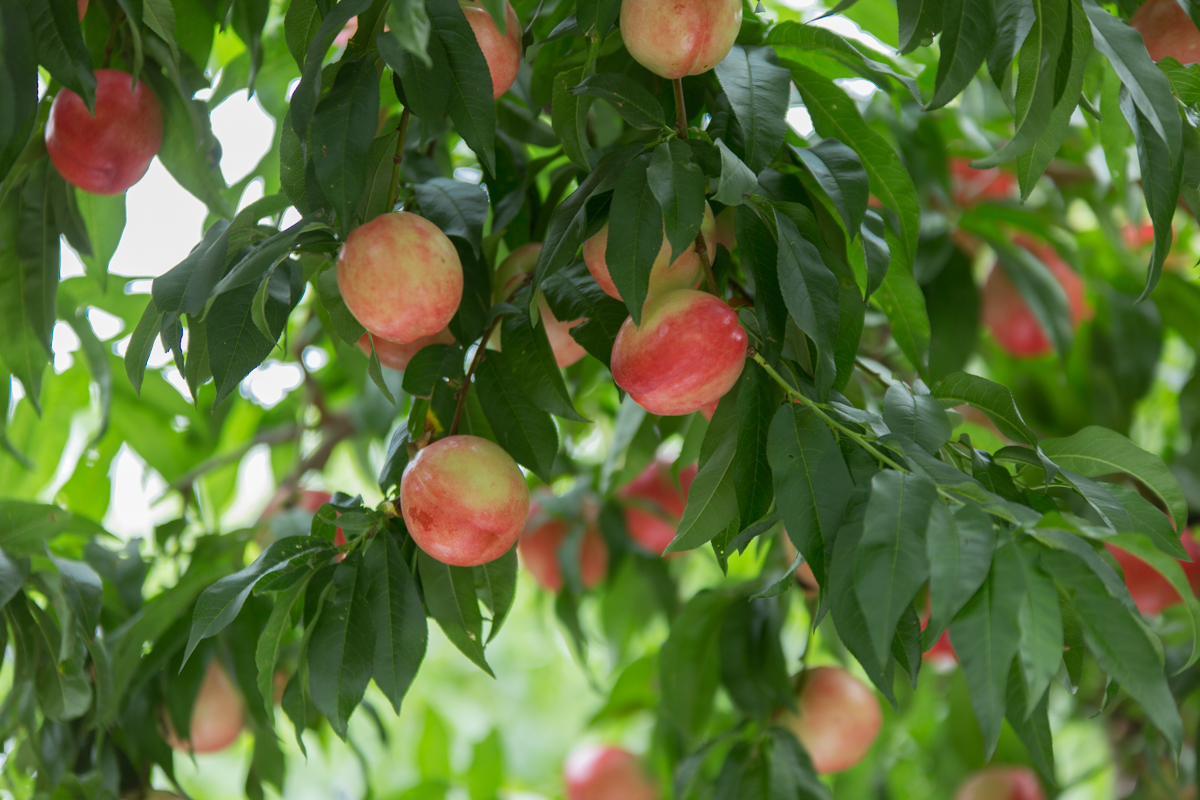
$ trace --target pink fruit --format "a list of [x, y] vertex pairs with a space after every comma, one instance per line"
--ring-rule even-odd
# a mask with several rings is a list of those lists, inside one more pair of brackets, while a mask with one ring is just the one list
[[[1113, 545], [1105, 545], [1121, 566], [1129, 592], [1140, 612], [1146, 615], [1156, 615], [1166, 608], [1182, 603], [1182, 599], [1173, 586], [1151, 565], [1127, 551]], [[1200, 591], [1200, 546], [1192, 536], [1190, 529], [1185, 529], [1180, 539], [1192, 562], [1179, 561], [1195, 595]]]
[[953, 187], [952, 196], [955, 204], [961, 208], [968, 208], [982, 201], [993, 199], [1005, 199], [1013, 196], [1016, 185], [1016, 179], [1012, 173], [995, 168], [979, 170], [970, 167], [970, 159], [962, 158], [950, 158], [949, 164]]
[[[570, 531], [570, 525], [565, 521], [542, 516], [534, 503], [530, 513], [530, 523], [519, 539], [518, 550], [522, 565], [529, 571], [541, 586], [553, 592], [559, 592], [563, 585], [562, 571], [558, 553]], [[588, 528], [580, 546], [580, 576], [585, 589], [593, 588], [606, 578], [608, 563], [608, 549], [600, 532], [594, 526]]]
[[502, 96], [515, 82], [521, 61], [522, 51], [520, 22], [511, 3], [506, 3], [506, 31], [502, 34], [491, 15], [477, 1], [460, 6], [485, 57], [492, 80], [494, 99]]
[[60, 89], [52, 104], [45, 130], [45, 144], [52, 162], [64, 179], [76, 187], [95, 194], [113, 195], [123, 193], [143, 177], [162, 144], [163, 124], [159, 103], [147, 84], [142, 80], [133, 85], [133, 75], [119, 70], [101, 69], [94, 72], [97, 80], [95, 115], [90, 114], [82, 98], [67, 88]]
[[567, 800], [657, 800], [659, 792], [656, 785], [645, 776], [635, 756], [622, 748], [607, 746], [588, 745], [576, 748], [569, 756], [564, 769]]
[[618, 496], [625, 501], [624, 516], [627, 531], [631, 539], [651, 554], [660, 555], [675, 537], [677, 526], [685, 510], [688, 490], [697, 473], [697, 465], [691, 465], [680, 471], [678, 486], [672, 476], [670, 462], [655, 460], [640, 475], [620, 490]]
[[1150, 56], [1156, 62], [1169, 56], [1186, 65], [1200, 62], [1200, 32], [1189, 16], [1175, 0], [1146, 0], [1137, 10], [1129, 22], [1130, 26], [1141, 33]]
[[[989, 273], [983, 292], [983, 319], [1000, 346], [1016, 358], [1033, 358], [1051, 353], [1053, 346], [1034, 314], [998, 262]], [[1083, 279], [1063, 261], [1051, 247], [1032, 246], [1027, 242], [1022, 243], [1038, 256], [1066, 291], [1073, 325], [1076, 329], [1088, 313]]]
[[[704, 271], [693, 243], [675, 261], [670, 263], [671, 247], [664, 233], [663, 243], [651, 269], [647, 300], [672, 290], [696, 288], [704, 278]], [[584, 259], [590, 273], [605, 293], [618, 300], [622, 299], [610, 275], [606, 260], [609, 228], [607, 222], [597, 233], [585, 241], [582, 250]], [[710, 264], [716, 252], [715, 223], [711, 208], [706, 201], [704, 215], [701, 227]]]
[[635, 326], [631, 318], [627, 319], [619, 331], [612, 350], [611, 369], [615, 382], [646, 410], [658, 415], [681, 415], [695, 412], [721, 398], [737, 381], [742, 371], [747, 351], [747, 335], [739, 324], [737, 314], [727, 303], [712, 295], [692, 290], [677, 290], [649, 300], [643, 308], [641, 326]]
[[379, 216], [351, 232], [343, 245], [337, 261], [337, 282], [346, 307], [372, 335], [398, 343], [410, 343], [420, 338], [440, 334], [456, 313], [462, 296], [463, 274], [458, 254], [447, 236], [430, 221], [409, 212], [393, 212]]
[[[513, 250], [498, 268], [494, 279], [493, 302], [508, 301], [520, 287], [523, 280], [534, 271], [542, 247], [542, 243], [528, 243]], [[540, 324], [544, 325], [546, 333], [558, 367], [563, 368], [573, 365], [586, 355], [586, 351], [570, 334], [570, 329], [584, 322], [584, 318], [561, 323], [553, 314], [542, 292], [538, 300]], [[502, 349], [498, 333], [494, 341], [497, 350]]]
[[741, 0], [622, 0], [620, 15], [620, 26], [625, 45], [632, 57], [643, 66], [663, 78], [672, 79], [701, 74], [713, 68], [728, 55], [740, 30], [742, 15]]
[[[416, 353], [430, 345], [437, 344], [453, 344], [455, 340], [453, 335], [447, 327], [437, 333], [429, 336], [423, 336], [409, 343], [399, 343], [379, 337], [375, 337], [375, 349], [381, 364], [394, 370], [403, 371]], [[371, 341], [368, 335], [364, 334], [358, 342], [359, 349], [369, 356], [371, 349]]]
[[229, 676], [215, 657], [209, 663], [192, 711], [189, 734], [190, 742], [179, 739], [175, 732], [168, 715], [164, 714], [166, 729], [164, 739], [176, 751], [200, 754], [216, 752], [229, 746], [238, 738], [244, 726], [244, 709], [242, 701]]
[[400, 493], [403, 518], [415, 543], [429, 555], [444, 563], [455, 566], [476, 566], [497, 559], [513, 546], [525, 525], [529, 508], [529, 493], [525, 478], [514, 460], [499, 446], [485, 439], [468, 435], [456, 435], [444, 438], [424, 448], [409, 462], [402, 475]]
[[998, 766], [986, 768], [970, 776], [955, 795], [955, 800], [1044, 800], [1045, 796], [1038, 778], [1032, 771], [1025, 767]]
[[859, 763], [869, 752], [882, 727], [882, 715], [879, 703], [873, 691], [843, 668], [823, 666], [807, 670], [802, 674], [797, 699], [798, 713], [785, 712], [784, 724], [791, 729], [811, 756], [816, 771], [820, 774], [829, 774], [845, 770]]

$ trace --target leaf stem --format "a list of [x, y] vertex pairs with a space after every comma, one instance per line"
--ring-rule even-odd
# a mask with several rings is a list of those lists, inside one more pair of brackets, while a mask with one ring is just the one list
[[410, 120], [412, 115], [410, 109], [406, 106], [403, 110], [397, 130], [398, 138], [393, 158], [393, 168], [389, 193], [388, 211], [393, 210], [397, 199], [401, 164]]
[[680, 139], [688, 139], [687, 120], [685, 101], [683, 92], [682, 79], [677, 77], [673, 82], [677, 118], [675, 126], [676, 135]]
[[869, 442], [862, 435], [831, 417], [823, 410], [822, 405], [805, 396], [790, 385], [765, 359], [761, 354], [754, 352], [751, 356], [785, 392], [789, 397], [812, 409], [817, 416], [829, 426], [851, 439], [880, 462], [895, 470], [906, 471], [903, 467]]

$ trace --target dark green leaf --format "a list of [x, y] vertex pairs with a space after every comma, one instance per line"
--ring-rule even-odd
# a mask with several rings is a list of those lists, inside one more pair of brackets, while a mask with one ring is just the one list
[[423, 215], [435, 224], [448, 236], [457, 236], [468, 242], [477, 256], [481, 252], [483, 228], [488, 212], [488, 196], [480, 185], [440, 178], [435, 178], [413, 187]]
[[650, 130], [661, 129], [666, 127], [662, 106], [652, 94], [629, 76], [617, 73], [603, 73], [586, 77], [577, 85], [569, 88], [572, 93], [602, 99], [609, 103], [628, 124], [635, 128]]
[[715, 67], [715, 73], [728, 98], [743, 133], [747, 165], [753, 173], [758, 174], [771, 162], [782, 144], [787, 127], [786, 116], [789, 105], [790, 77], [789, 71], [780, 67], [774, 50], [768, 47], [743, 47], [735, 44], [728, 56]]
[[471, 569], [449, 566], [437, 561], [422, 551], [418, 551], [418, 569], [426, 605], [430, 613], [453, 644], [466, 656], [489, 675], [493, 674], [485, 659], [482, 634], [482, 619], [475, 590], [474, 576]]
[[333, 589], [313, 629], [307, 652], [310, 690], [314, 706], [327, 717], [335, 733], [345, 741], [349, 718], [362, 699], [372, 674], [376, 631], [367, 597], [367, 569], [361, 556], [355, 554], [335, 568], [332, 583]]
[[893, 383], [886, 392], [883, 410], [883, 417], [889, 429], [894, 433], [901, 434], [910, 439], [931, 454], [935, 454], [950, 438], [952, 432], [950, 422], [940, 403], [931, 394], [921, 392], [923, 385], [917, 390], [911, 390], [898, 383]]
[[930, 110], [942, 107], [960, 94], [974, 78], [980, 67], [993, 48], [996, 36], [996, 14], [991, 0], [946, 0], [942, 10], [943, 29], [939, 43], [939, 60], [933, 96], [925, 109]]
[[719, 659], [718, 634], [722, 620], [733, 598], [718, 592], [703, 590], [692, 598], [673, 622], [670, 634], [659, 655], [660, 681], [664, 714], [686, 735], [698, 735], [710, 716], [713, 698], [719, 679]]
[[[828, 138], [811, 148], [792, 148], [795, 154], [809, 171], [829, 198], [851, 237], [863, 226], [866, 215], [869, 196], [869, 180], [858, 154], [852, 149], [836, 139]], [[883, 268], [886, 272], [886, 242], [882, 241], [882, 220], [876, 213], [870, 232], [874, 238], [873, 246], [882, 248], [884, 255]], [[876, 281], [868, 293], [878, 286]]]
[[776, 223], [779, 234], [778, 261], [777, 271], [784, 302], [796, 325], [816, 343], [818, 359], [814, 375], [819, 391], [824, 395], [833, 385], [836, 374], [834, 360], [835, 340], [839, 319], [839, 289], [837, 279], [825, 264], [814, 244], [803, 237], [790, 217], [777, 211]]
[[605, 257], [612, 281], [627, 307], [635, 325], [640, 325], [642, 309], [648, 293], [651, 269], [663, 244], [663, 215], [649, 183], [645, 158], [630, 162], [617, 180], [608, 225], [613, 235], [608, 236]]
[[671, 245], [671, 259], [672, 263], [693, 244], [704, 220], [705, 211], [704, 190], [704, 177], [699, 167], [693, 162], [691, 149], [681, 140], [671, 139], [655, 148], [647, 172], [649, 186], [661, 209], [667, 238]]
[[367, 155], [378, 124], [379, 108], [379, 80], [374, 61], [369, 58], [345, 64], [338, 72], [333, 87], [315, 108], [311, 124], [311, 148], [313, 161], [322, 192], [335, 209], [343, 234], [353, 226], [353, 216], [366, 186]]

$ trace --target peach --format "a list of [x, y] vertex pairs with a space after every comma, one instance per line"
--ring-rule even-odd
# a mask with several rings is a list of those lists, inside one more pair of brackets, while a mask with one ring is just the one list
[[[403, 371], [416, 353], [427, 346], [435, 344], [453, 344], [456, 340], [447, 327], [437, 333], [429, 336], [423, 336], [411, 342], [405, 343], [396, 342], [379, 337], [375, 338], [375, 350], [382, 365], [398, 371]], [[363, 353], [369, 356], [371, 351], [371, 338], [365, 333], [358, 342], [358, 346]]]
[[1169, 56], [1186, 65], [1200, 62], [1200, 32], [1189, 16], [1175, 0], [1147, 0], [1137, 9], [1128, 24], [1142, 35], [1151, 58], [1157, 62]]
[[[534, 271], [543, 243], [528, 243], [513, 250], [498, 267], [494, 281], [493, 302], [508, 301], [517, 290], [525, 277]], [[540, 293], [538, 301], [539, 319], [544, 327], [558, 367], [563, 368], [573, 365], [586, 356], [586, 351], [570, 334], [569, 330], [584, 322], [585, 318], [562, 323], [554, 316], [545, 298], [544, 293]], [[502, 349], [498, 333], [493, 341], [497, 350]]]
[[510, 455], [496, 444], [476, 436], [454, 435], [442, 439], [422, 449], [407, 465], [402, 475], [400, 489], [402, 512], [409, 533], [420, 548], [439, 561], [454, 566], [476, 566], [497, 559], [513, 546], [525, 526], [529, 509], [529, 490], [522, 472]]
[[875, 692], [841, 667], [822, 666], [807, 670], [800, 677], [797, 697], [798, 713], [785, 712], [783, 722], [796, 736], [808, 752], [818, 774], [829, 774], [845, 770], [859, 763], [869, 752], [882, 727], [882, 714]]
[[952, 185], [952, 198], [955, 205], [965, 209], [988, 199], [1003, 199], [1012, 197], [1016, 186], [1015, 176], [1011, 173], [997, 168], [979, 170], [970, 167], [970, 159], [962, 158], [950, 158], [949, 163]]
[[693, 290], [676, 290], [650, 300], [644, 306], [640, 328], [629, 317], [619, 330], [612, 349], [611, 368], [614, 381], [647, 411], [660, 415], [682, 415], [697, 411], [724, 396], [739, 378], [746, 357], [748, 341], [746, 332], [741, 328], [736, 311], [718, 297]]
[[[297, 503], [298, 507], [311, 514], [316, 514], [323, 505], [331, 500], [332, 496], [329, 492], [313, 490], [305, 490], [300, 493]], [[335, 532], [334, 542], [335, 546], [345, 545], [347, 541], [342, 529], [338, 527]], [[338, 561], [344, 560], [345, 554], [337, 556]]]
[[[1000, 346], [1016, 358], [1033, 358], [1051, 353], [1053, 346], [1040, 323], [998, 262], [992, 268], [983, 290], [983, 319]], [[1077, 328], [1089, 312], [1084, 295], [1085, 287], [1082, 278], [1063, 261], [1052, 248], [1020, 242], [1038, 256], [1062, 286], [1067, 294], [1073, 328]]]
[[228, 674], [217, 659], [213, 658], [209, 663], [192, 711], [189, 734], [190, 742], [178, 738], [168, 715], [164, 715], [166, 729], [164, 739], [176, 751], [200, 754], [216, 752], [227, 747], [237, 739], [244, 727], [244, 709], [242, 701]]
[[[814, 599], [819, 595], [819, 585], [808, 561], [803, 561], [794, 572], [794, 577], [799, 584], [807, 598]], [[795, 561], [797, 550], [784, 529], [783, 534], [783, 542], [785, 559], [789, 565]]]
[[[651, 269], [647, 301], [654, 297], [676, 289], [693, 289], [704, 279], [704, 270], [694, 245], [690, 245], [678, 258], [670, 262], [671, 246], [664, 233], [663, 243]], [[606, 260], [606, 252], [608, 240], [608, 223], [585, 242], [582, 249], [583, 257], [590, 273], [599, 286], [611, 297], [621, 300], [621, 296], [611, 278]], [[715, 254], [716, 224], [711, 208], [706, 202], [701, 229], [710, 263]]]
[[420, 338], [439, 334], [452, 319], [460, 304], [463, 288], [463, 272], [457, 252], [448, 237], [429, 220], [408, 212], [394, 212], [381, 215], [351, 232], [342, 247], [337, 260], [337, 281], [344, 302], [356, 319], [374, 336], [400, 343], [411, 343]]
[[612, 746], [586, 745], [574, 749], [568, 757], [564, 770], [567, 800], [657, 800], [659, 795], [658, 788], [643, 772], [635, 755], [621, 748]]
[[500, 98], [515, 82], [521, 61], [522, 49], [520, 22], [511, 3], [506, 3], [506, 31], [502, 34], [491, 15], [477, 2], [461, 4], [462, 10], [475, 35], [477, 41], [485, 57], [492, 81], [494, 98]]
[[78, 17], [81, 22], [84, 17], [89, 5], [89, 0], [77, 0], [77, 5]]
[[688, 490], [697, 473], [697, 465], [691, 465], [680, 471], [678, 486], [671, 473], [671, 462], [655, 460], [642, 473], [618, 492], [618, 496], [626, 502], [623, 514], [627, 531], [631, 539], [650, 553], [660, 555], [675, 537], [676, 529], [685, 509]]
[[[715, 243], [723, 245], [731, 254], [734, 250], [736, 243], [735, 223], [736, 215], [736, 207], [728, 206], [715, 216], [713, 236]], [[715, 257], [715, 250], [709, 257]]]
[[[1147, 615], [1156, 615], [1166, 608], [1181, 603], [1182, 599], [1173, 586], [1151, 565], [1125, 550], [1108, 543], [1107, 548], [1121, 566], [1130, 595], [1141, 613]], [[1185, 529], [1180, 539], [1192, 562], [1179, 561], [1194, 595], [1200, 590], [1200, 546], [1192, 536], [1190, 529]]]
[[1045, 796], [1037, 776], [1027, 767], [997, 766], [986, 768], [975, 773], [962, 784], [955, 795], [955, 800], [1044, 800]]
[[[570, 531], [570, 526], [567, 522], [542, 515], [533, 503], [530, 513], [530, 521], [518, 542], [518, 551], [522, 564], [541, 586], [553, 592], [559, 592], [563, 585], [562, 571], [558, 553]], [[579, 557], [579, 570], [584, 589], [593, 588], [606, 578], [608, 565], [608, 550], [603, 537], [595, 526], [589, 526], [581, 543]]]
[[714, 401], [707, 405], [703, 406], [700, 410], [701, 415], [708, 421], [711, 422], [716, 410], [719, 401]]
[[653, 73], [670, 80], [708, 72], [727, 56], [736, 40], [742, 22], [742, 5], [740, 0], [621, 0], [620, 27], [626, 48], [634, 59]]
[[162, 144], [163, 122], [159, 103], [146, 82], [139, 80], [134, 88], [132, 74], [117, 70], [101, 69], [94, 72], [97, 80], [95, 115], [90, 114], [82, 98], [70, 89], [60, 89], [52, 104], [45, 130], [45, 144], [52, 162], [64, 179], [76, 187], [95, 194], [111, 195], [123, 193], [143, 177]]

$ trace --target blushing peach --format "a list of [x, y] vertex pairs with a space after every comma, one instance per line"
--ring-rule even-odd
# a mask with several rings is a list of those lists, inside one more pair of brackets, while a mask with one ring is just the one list
[[168, 715], [164, 715], [166, 729], [164, 739], [176, 751], [200, 754], [216, 752], [227, 747], [237, 739], [244, 727], [244, 709], [242, 701], [228, 674], [217, 659], [213, 658], [209, 663], [192, 711], [189, 734], [190, 742], [178, 738]]
[[[447, 327], [437, 333], [429, 336], [423, 336], [409, 343], [399, 343], [379, 337], [375, 338], [375, 350], [382, 365], [398, 371], [404, 371], [414, 356], [427, 346], [435, 344], [453, 344], [455, 340], [453, 335]], [[371, 351], [371, 338], [365, 333], [358, 342], [358, 346], [363, 353], [369, 356]]]
[[[563, 576], [558, 554], [570, 531], [570, 525], [565, 521], [543, 516], [531, 506], [530, 521], [518, 542], [518, 551], [522, 565], [529, 571], [540, 585], [553, 592], [561, 591], [563, 584]], [[580, 546], [579, 559], [580, 576], [584, 590], [593, 588], [606, 578], [608, 565], [608, 550], [602, 534], [592, 525], [586, 531]]]
[[[690, 245], [678, 258], [670, 262], [671, 246], [664, 233], [663, 243], [651, 269], [647, 300], [672, 290], [696, 288], [704, 278], [704, 270], [694, 245]], [[618, 300], [622, 299], [610, 275], [606, 259], [608, 236], [607, 222], [596, 234], [586, 240], [582, 248], [583, 257], [590, 273], [599, 286], [610, 296]], [[710, 263], [715, 254], [716, 237], [716, 224], [711, 208], [706, 202], [701, 229]]]
[[77, 0], [77, 11], [79, 20], [82, 21], [89, 6], [89, 0]]
[[132, 74], [117, 70], [101, 69], [94, 72], [97, 80], [95, 115], [90, 114], [82, 98], [71, 90], [62, 87], [54, 98], [45, 129], [45, 144], [52, 162], [64, 179], [76, 187], [95, 194], [111, 195], [123, 193], [143, 177], [162, 144], [163, 122], [159, 103], [146, 82], [139, 80], [134, 88]]
[[716, 410], [719, 400], [704, 406], [700, 409], [700, 413], [707, 421], [711, 422]]
[[620, 27], [626, 48], [635, 60], [655, 74], [670, 80], [709, 71], [728, 55], [740, 30], [742, 15], [742, 0], [621, 0]]
[[745, 361], [748, 341], [746, 333], [739, 324], [737, 314], [727, 303], [712, 295], [692, 290], [677, 290], [649, 300], [643, 308], [641, 327], [635, 326], [631, 318], [627, 319], [619, 331], [612, 350], [611, 365], [614, 381], [648, 412], [661, 415], [681, 415], [695, 412], [721, 398], [739, 378]]
[[1013, 196], [1016, 185], [1015, 176], [1011, 173], [997, 168], [975, 169], [970, 166], [970, 159], [962, 158], [951, 158], [949, 162], [952, 184], [952, 199], [957, 206], [966, 209], [982, 201], [997, 199], [1005, 199]]
[[652, 554], [660, 555], [675, 537], [677, 526], [685, 510], [688, 491], [697, 473], [697, 466], [693, 464], [680, 470], [678, 486], [672, 476], [670, 462], [655, 460], [640, 475], [620, 490], [617, 495], [625, 502], [623, 514], [628, 534], [633, 541]]
[[468, 435], [457, 435], [444, 438], [422, 449], [407, 465], [401, 478], [400, 497], [403, 517], [409, 533], [420, 548], [439, 561], [454, 566], [475, 566], [492, 561], [507, 552], [515, 543], [526, 523], [529, 507], [529, 492], [524, 476], [511, 456], [497, 445], [485, 439]]
[[351, 232], [342, 247], [337, 260], [337, 281], [344, 302], [356, 319], [374, 336], [400, 343], [410, 343], [422, 337], [438, 335], [456, 314], [462, 296], [463, 274], [460, 260], [452, 242], [435, 224], [410, 212], [394, 212], [381, 215]]
[[[538, 301], [539, 319], [544, 327], [558, 367], [563, 368], [573, 365], [586, 356], [586, 350], [570, 335], [570, 329], [584, 322], [585, 318], [562, 322], [555, 317], [546, 300], [544, 293], [540, 293]], [[542, 243], [528, 243], [513, 250], [498, 267], [494, 281], [493, 302], [507, 301], [520, 287], [522, 282], [536, 267], [537, 260], [542, 248]], [[502, 349], [498, 331], [492, 343], [497, 350]]]
[[569, 756], [564, 769], [567, 800], [658, 800], [658, 788], [643, 772], [635, 755], [621, 748], [610, 746], [587, 745], [575, 748]]
[[1175, 0], [1146, 0], [1137, 10], [1129, 22], [1130, 26], [1141, 33], [1150, 56], [1156, 62], [1169, 56], [1186, 65], [1200, 62], [1200, 32], [1189, 16]]
[[975, 773], [962, 784], [955, 796], [955, 800], [1044, 800], [1044, 794], [1040, 782], [1035, 774], [1027, 767], [998, 766], [986, 768]]
[[506, 31], [502, 34], [491, 15], [477, 2], [462, 4], [462, 10], [475, 35], [477, 41], [485, 57], [492, 80], [494, 98], [500, 98], [514, 83], [521, 63], [522, 49], [520, 22], [511, 3], [506, 3]]
[[882, 712], [874, 692], [847, 671], [839, 667], [822, 666], [807, 670], [801, 676], [797, 699], [798, 713], [785, 712], [783, 722], [797, 737], [811, 756], [816, 771], [820, 774], [829, 774], [845, 770], [859, 763], [869, 752], [882, 727]]
[[[1129, 592], [1140, 612], [1146, 615], [1156, 615], [1166, 608], [1179, 604], [1183, 600], [1173, 586], [1150, 564], [1119, 547], [1109, 544], [1107, 548], [1121, 566]], [[1192, 536], [1190, 529], [1186, 529], [1179, 539], [1193, 562], [1179, 561], [1194, 594], [1200, 593], [1200, 546]]]
[[[998, 343], [1005, 351], [1018, 358], [1031, 358], [1049, 354], [1054, 347], [1036, 317], [998, 262], [993, 267], [987, 279], [983, 292], [983, 319]], [[1073, 328], [1077, 328], [1088, 312], [1085, 296], [1085, 288], [1082, 278], [1063, 261], [1052, 248], [1022, 243], [1038, 256], [1063, 287], [1067, 295]]]

